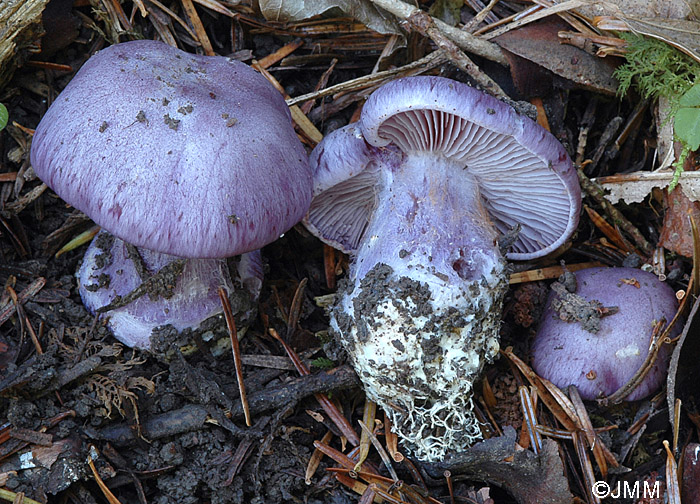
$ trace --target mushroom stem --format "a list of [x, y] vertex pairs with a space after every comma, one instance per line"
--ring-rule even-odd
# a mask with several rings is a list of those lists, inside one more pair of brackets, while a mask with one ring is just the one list
[[472, 281], [502, 273], [504, 263], [496, 243], [497, 233], [484, 207], [478, 185], [467, 168], [437, 153], [416, 153], [407, 156], [401, 161], [389, 158], [387, 162], [395, 165], [384, 173], [384, 180], [380, 182], [382, 194], [377, 195], [378, 203], [354, 262], [355, 275], [361, 278], [379, 262], [389, 265], [406, 275], [406, 269], [429, 271], [426, 281], [459, 284], [461, 280]]
[[[440, 460], [447, 451], [464, 449], [480, 438], [479, 424], [471, 411], [472, 383], [485, 363], [496, 356], [502, 299], [507, 286], [504, 261], [496, 243], [496, 232], [484, 208], [478, 186], [466, 167], [437, 153], [426, 152], [388, 158], [391, 169], [379, 170], [377, 205], [349, 273], [348, 283], [331, 315], [331, 325], [341, 336], [371, 399], [382, 405], [391, 418], [395, 428], [418, 458], [429, 460]], [[415, 427], [416, 422], [423, 425], [419, 431]]]
[[[91, 313], [103, 312], [116, 338], [130, 347], [149, 348], [152, 330], [159, 326], [172, 325], [178, 332], [188, 329], [196, 329], [205, 320], [220, 313], [222, 309], [218, 294], [218, 288], [223, 287], [229, 295], [235, 291], [226, 259], [183, 259], [178, 257], [141, 248], [130, 247], [124, 242], [101, 230], [90, 245], [77, 274], [79, 281], [79, 291], [84, 304]], [[239, 266], [238, 271], [241, 283], [247, 287], [250, 298], [256, 298], [258, 290], [254, 289], [262, 280], [258, 276], [259, 251], [243, 255], [249, 256]]]

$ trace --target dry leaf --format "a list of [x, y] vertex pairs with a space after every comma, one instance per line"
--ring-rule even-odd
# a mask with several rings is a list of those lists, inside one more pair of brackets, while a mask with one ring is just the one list
[[688, 217], [692, 216], [696, 223], [700, 223], [700, 203], [690, 201], [683, 193], [676, 188], [671, 193], [666, 195], [667, 202], [661, 235], [659, 240], [659, 244], [668, 250], [672, 251], [684, 256], [689, 257], [693, 257], [693, 239], [691, 226]]
[[700, 2], [696, 0], [616, 0], [618, 1], [591, 2], [591, 6], [577, 9], [583, 14], [594, 19], [594, 23], [597, 28], [605, 30], [624, 30], [624, 24], [631, 31], [661, 40], [677, 48], [700, 62], [700, 22], [685, 19], [693, 13], [700, 11]]
[[700, 22], [680, 19], [643, 18], [621, 17], [634, 32], [664, 41], [682, 51], [700, 62]]
[[638, 17], [670, 18], [681, 19], [686, 18], [691, 12], [690, 2], [686, 0], [609, 0], [604, 2], [592, 1], [590, 6], [578, 8], [577, 11], [587, 17], [592, 18], [596, 16], [613, 15], [612, 9], [618, 9], [627, 16]]
[[[665, 189], [673, 179], [673, 171], [659, 171], [655, 172], [640, 172], [602, 177], [593, 179], [606, 190], [605, 198], [614, 204], [621, 200], [629, 204], [642, 202], [651, 192], [655, 188]], [[691, 201], [700, 201], [700, 172], [684, 172], [680, 175], [679, 184], [686, 197]]]
[[68, 439], [62, 440], [54, 443], [49, 447], [33, 447], [32, 453], [34, 461], [37, 465], [47, 469], [51, 468], [61, 454], [71, 447], [72, 440]]
[[[612, 75], [616, 65], [616, 60], [612, 58], [599, 58], [571, 45], [560, 43], [558, 32], [569, 29], [569, 25], [557, 17], [551, 17], [510, 31], [493, 39], [499, 46], [516, 55], [532, 62], [586, 89], [597, 92], [613, 95], [617, 92], [618, 82]], [[513, 78], [516, 83], [522, 80], [522, 76], [517, 75], [517, 65], [512, 68]]]
[[401, 43], [399, 47], [405, 44], [402, 32], [394, 18], [389, 16], [375, 7], [370, 0], [260, 0], [259, 5], [263, 16], [268, 20], [280, 22], [301, 21], [323, 13], [334, 8], [338, 8], [346, 15], [352, 17], [374, 31], [384, 34], [401, 35]]

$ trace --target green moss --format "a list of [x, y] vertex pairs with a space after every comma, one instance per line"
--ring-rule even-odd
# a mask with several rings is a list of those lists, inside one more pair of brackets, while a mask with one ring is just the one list
[[[631, 88], [636, 89], [644, 98], [655, 99], [663, 97], [668, 100], [670, 107], [669, 119], [675, 117], [681, 107], [681, 100], [700, 79], [700, 63], [665, 42], [652, 38], [626, 33], [619, 35], [628, 43], [625, 63], [616, 70], [615, 75], [619, 82], [618, 94], [624, 95]], [[691, 150], [686, 139], [690, 137], [689, 131], [679, 130], [679, 123], [675, 123], [676, 140], [680, 141], [683, 147], [681, 154], [674, 164], [675, 171], [673, 181], [669, 187], [669, 191], [674, 188], [682, 171], [683, 163]]]
[[628, 43], [625, 63], [614, 72], [620, 84], [618, 90], [619, 94], [624, 94], [633, 86], [643, 97], [655, 99], [662, 96], [668, 99], [677, 109], [680, 97], [692, 87], [700, 74], [700, 64], [690, 57], [666, 43], [656, 39], [627, 33], [622, 33], [621, 37]]
[[8, 122], [9, 116], [8, 110], [4, 104], [0, 103], [0, 132], [4, 129]]
[[311, 361], [311, 366], [325, 370], [334, 368], [336, 366], [333, 361], [324, 357], [319, 357]]

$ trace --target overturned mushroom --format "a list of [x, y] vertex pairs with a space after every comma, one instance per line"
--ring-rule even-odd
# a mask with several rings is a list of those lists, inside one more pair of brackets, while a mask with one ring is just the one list
[[438, 77], [416, 77], [397, 80], [378, 89], [365, 104], [360, 121], [332, 133], [319, 144], [311, 156], [315, 175], [314, 197], [305, 224], [320, 239], [353, 256], [349, 274], [330, 313], [332, 329], [340, 336], [369, 395], [387, 411], [399, 436], [419, 459], [440, 460], [448, 450], [462, 450], [480, 438], [480, 427], [472, 411], [472, 384], [484, 365], [496, 355], [502, 298], [507, 286], [504, 258], [498, 244], [499, 233], [512, 243], [507, 258], [526, 259], [545, 255], [565, 242], [577, 225], [581, 191], [568, 154], [552, 135], [505, 104], [462, 83]]
[[[159, 42], [143, 40], [113, 45], [89, 59], [50, 107], [36, 129], [30, 157], [36, 173], [67, 202], [82, 211], [117, 238], [112, 244], [91, 247], [80, 274], [80, 291], [87, 308], [115, 315], [109, 322], [116, 337], [129, 346], [148, 347], [150, 329], [171, 319], [178, 329], [197, 326], [205, 318], [220, 311], [217, 287], [234, 290], [224, 258], [253, 251], [275, 240], [304, 216], [311, 198], [311, 174], [305, 152], [292, 127], [290, 113], [280, 93], [261, 76], [244, 64], [227, 58], [192, 55]], [[240, 279], [248, 282], [254, 295], [260, 281], [259, 269], [254, 267]], [[148, 251], [130, 255], [121, 240]], [[150, 298], [166, 297], [159, 306], [146, 306]], [[242, 263], [249, 266], [256, 258], [248, 256]], [[188, 265], [177, 258], [189, 258]], [[138, 305], [121, 307], [126, 302]]]

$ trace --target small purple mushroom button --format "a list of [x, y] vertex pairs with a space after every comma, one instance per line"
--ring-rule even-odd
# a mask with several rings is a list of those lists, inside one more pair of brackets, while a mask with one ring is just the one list
[[363, 109], [360, 121], [329, 134], [310, 155], [314, 176], [314, 198], [304, 224], [319, 238], [352, 256], [349, 274], [330, 313], [332, 329], [343, 342], [370, 398], [383, 406], [405, 446], [422, 460], [440, 461], [448, 451], [463, 450], [481, 437], [479, 424], [472, 411], [472, 385], [486, 363], [497, 354], [502, 299], [507, 286], [505, 259], [527, 259], [545, 255], [564, 243], [577, 226], [581, 194], [576, 174], [565, 150], [552, 135], [532, 121], [517, 114], [511, 107], [465, 84], [440, 77], [411, 77], [394, 81], [373, 92]]
[[[49, 108], [37, 128], [32, 144], [31, 160], [36, 173], [65, 201], [82, 211], [115, 238], [100, 233], [89, 250], [79, 275], [81, 296], [90, 311], [106, 311], [115, 336], [129, 346], [148, 348], [151, 328], [171, 323], [178, 329], [197, 326], [205, 318], [221, 311], [217, 289], [235, 290], [224, 258], [252, 252], [277, 239], [304, 216], [311, 200], [312, 176], [305, 151], [294, 131], [288, 109], [280, 93], [255, 71], [242, 63], [227, 58], [192, 55], [160, 42], [143, 40], [112, 45], [90, 58]], [[256, 297], [262, 279], [259, 257], [256, 253], [238, 259], [239, 281]], [[131, 299], [139, 288], [146, 294]]]
[[[667, 325], [677, 313], [678, 305], [674, 290], [651, 273], [631, 268], [590, 268], [575, 272], [576, 284], [575, 293], [559, 288], [550, 294], [532, 349], [532, 366], [537, 373], [562, 389], [575, 384], [582, 398], [591, 400], [611, 395], [630, 380], [642, 365], [647, 357], [654, 328], [662, 319]], [[625, 400], [632, 401], [644, 398], [658, 390], [665, 380], [671, 351], [666, 344], [660, 350], [653, 367], [644, 379]], [[677, 335], [682, 325], [677, 323], [671, 336]]]

